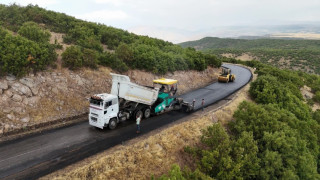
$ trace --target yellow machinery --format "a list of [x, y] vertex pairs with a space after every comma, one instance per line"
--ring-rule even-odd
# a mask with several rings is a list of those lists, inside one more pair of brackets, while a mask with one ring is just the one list
[[220, 82], [224, 82], [228, 83], [229, 82], [233, 82], [235, 79], [235, 75], [233, 74], [231, 74], [231, 69], [222, 66], [222, 70], [220, 75], [218, 77], [218, 81]]

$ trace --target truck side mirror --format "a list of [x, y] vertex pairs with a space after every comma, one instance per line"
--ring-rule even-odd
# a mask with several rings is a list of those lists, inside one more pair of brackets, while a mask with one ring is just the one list
[[104, 111], [104, 114], [108, 113], [106, 112], [108, 111]]

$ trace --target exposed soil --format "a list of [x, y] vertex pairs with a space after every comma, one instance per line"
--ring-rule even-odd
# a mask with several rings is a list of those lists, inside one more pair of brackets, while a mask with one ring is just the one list
[[[313, 94], [311, 88], [305, 85], [304, 87], [300, 88], [301, 94], [302, 92], [303, 97], [305, 100], [306, 102], [308, 99], [312, 99], [314, 95], [314, 92]], [[314, 103], [313, 107], [312, 105], [312, 110], [315, 111], [319, 109], [320, 111], [320, 104], [318, 103]]]

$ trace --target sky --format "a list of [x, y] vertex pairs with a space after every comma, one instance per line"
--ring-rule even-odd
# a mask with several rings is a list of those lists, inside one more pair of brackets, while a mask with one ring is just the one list
[[[84, 20], [102, 23], [106, 25], [123, 29], [141, 35], [146, 35], [177, 43], [189, 40], [199, 39], [205, 36], [219, 36], [221, 37], [241, 35], [253, 35], [251, 34], [244, 34], [253, 27], [281, 25], [286, 25], [304, 23], [315, 23], [320, 22], [320, 0], [220, 0], [13, 0], [1, 0], [0, 3], [8, 5], [15, 3], [21, 5], [36, 4], [46, 9], [64, 13]], [[237, 27], [241, 27], [242, 31], [237, 30]]]

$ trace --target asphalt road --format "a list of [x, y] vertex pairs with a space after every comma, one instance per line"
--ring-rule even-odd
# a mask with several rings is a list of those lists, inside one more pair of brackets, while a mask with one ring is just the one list
[[[0, 144], [0, 179], [36, 179], [88, 157], [141, 135], [178, 120], [189, 115], [178, 111], [172, 111], [167, 113], [144, 120], [141, 125], [142, 133], [138, 135], [134, 132], [136, 131], [135, 122], [129, 121], [119, 124], [116, 130], [100, 130], [90, 126], [87, 122], [83, 122], [73, 125], [36, 134], [11, 141], [5, 142]], [[231, 83], [215, 83], [210, 85], [185, 94], [181, 96], [187, 101], [192, 102], [193, 99], [196, 99], [195, 110], [201, 109], [201, 99], [205, 98], [205, 106], [208, 106], [221, 100], [227, 97], [248, 83], [252, 76], [251, 72], [247, 69], [239, 66], [226, 64], [224, 66], [231, 68], [232, 73], [236, 75], [236, 81]]]

